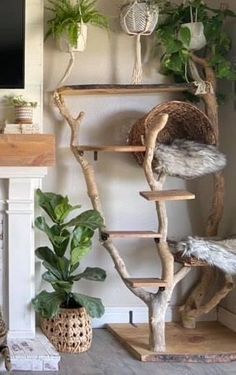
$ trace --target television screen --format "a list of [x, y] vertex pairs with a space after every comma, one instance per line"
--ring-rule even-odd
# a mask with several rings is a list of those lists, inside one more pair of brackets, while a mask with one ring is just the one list
[[25, 0], [0, 0], [0, 88], [24, 88], [24, 58], [25, 24]]

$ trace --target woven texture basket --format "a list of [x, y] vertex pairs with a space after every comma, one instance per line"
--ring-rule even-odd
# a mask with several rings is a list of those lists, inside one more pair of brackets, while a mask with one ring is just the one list
[[[145, 130], [147, 126], [153, 124], [161, 113], [165, 113], [169, 115], [169, 119], [167, 124], [163, 130], [159, 134], [157, 140], [159, 143], [170, 144], [177, 139], [191, 140], [200, 143], [214, 145], [216, 144], [216, 139], [213, 127], [209, 119], [203, 112], [193, 105], [186, 102], [176, 101], [171, 101], [159, 105], [154, 108], [146, 115], [137, 121], [133, 126], [129, 134], [128, 141], [129, 145], [142, 145], [145, 135]], [[144, 158], [144, 154], [138, 152], [135, 156], [139, 164], [142, 165]]]
[[72, 353], [78, 353], [86, 351], [90, 348], [92, 340], [92, 335], [91, 320], [85, 309], [86, 308], [80, 308], [76, 309], [61, 309], [59, 315], [52, 319], [41, 319], [41, 327], [43, 332], [59, 352]]
[[120, 23], [123, 30], [129, 35], [135, 35], [139, 34], [144, 35], [150, 35], [154, 30], [158, 21], [158, 15], [159, 13], [157, 8], [151, 5], [145, 1], [135, 1], [128, 4], [124, 5], [121, 10], [120, 17]]

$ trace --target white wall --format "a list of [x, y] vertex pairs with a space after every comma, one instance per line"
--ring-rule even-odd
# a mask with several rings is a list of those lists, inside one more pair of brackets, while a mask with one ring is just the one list
[[[98, 161], [94, 163], [108, 227], [112, 229], [156, 229], [156, 218], [154, 205], [145, 201], [139, 197], [139, 191], [148, 189], [142, 169], [137, 166], [132, 156], [125, 154], [99, 154]], [[127, 36], [120, 30], [117, 18], [120, 1], [101, 0], [99, 4], [101, 9], [108, 15], [112, 17], [112, 29], [109, 34], [105, 31], [93, 27], [89, 28], [88, 45], [86, 51], [77, 55], [76, 64], [66, 84], [105, 83], [130, 83], [134, 56], [134, 38]], [[167, 95], [154, 95], [147, 95], [72, 97], [68, 98], [67, 102], [73, 114], [77, 115], [80, 110], [85, 111], [86, 117], [82, 124], [81, 135], [81, 143], [96, 144], [125, 144], [130, 126], [139, 118], [159, 103], [168, 99]], [[49, 94], [56, 86], [62, 76], [68, 60], [68, 55], [57, 50], [55, 43], [50, 39], [45, 43], [44, 78], [45, 97], [44, 128], [46, 132], [55, 132], [57, 140], [57, 166], [53, 168], [44, 183], [44, 190], [58, 192], [69, 195], [73, 203], [81, 203], [83, 209], [90, 208], [90, 203], [87, 197], [83, 176], [68, 147], [70, 134], [68, 126], [63, 122], [58, 112], [52, 105]], [[120, 280], [109, 256], [103, 248], [95, 240], [93, 252], [83, 263], [82, 268], [87, 265], [104, 267], [107, 271], [108, 275], [107, 281], [102, 284], [85, 282], [80, 284], [81, 291], [101, 296], [106, 306], [123, 306], [134, 307], [143, 304], [130, 293]], [[134, 240], [132, 241], [117, 241], [120, 251], [126, 262], [132, 276], [160, 276], [159, 262], [153, 242], [149, 240]], [[201, 226], [197, 209], [199, 202], [187, 203], [183, 202], [168, 204], [169, 224], [169, 236], [179, 238], [191, 234], [194, 226], [194, 232], [199, 233]], [[144, 83], [162, 83], [165, 78], [157, 73], [158, 63], [154, 60], [144, 65]], [[176, 296], [171, 303], [180, 302], [191, 282], [191, 276], [178, 286]], [[170, 179], [165, 187], [178, 188], [184, 187], [182, 180]]]
[[[4, 95], [15, 94], [21, 94], [30, 100], [38, 102], [38, 106], [35, 110], [34, 115], [34, 121], [39, 124], [42, 130], [43, 118], [43, 110], [42, 106], [43, 90], [43, 0], [26, 0], [26, 18], [25, 41], [25, 89], [7, 90], [0, 89], [0, 122], [5, 121], [5, 120], [9, 123], [13, 122], [14, 115], [14, 111], [12, 107], [8, 107], [4, 105]], [[2, 207], [3, 200], [7, 198], [7, 185], [6, 181], [1, 181], [0, 186], [0, 212], [4, 209], [7, 207]], [[0, 248], [0, 263], [3, 258], [4, 265], [2, 270], [6, 269], [7, 250], [5, 245]], [[3, 300], [3, 296], [6, 292], [6, 280], [0, 281], [0, 305], [2, 305]], [[5, 241], [7, 230], [3, 230], [3, 236]], [[1, 220], [6, 218], [0, 214]], [[1, 273], [0, 279], [5, 278]], [[0, 236], [2, 236], [2, 232], [0, 228]], [[3, 291], [1, 286], [3, 283]]]

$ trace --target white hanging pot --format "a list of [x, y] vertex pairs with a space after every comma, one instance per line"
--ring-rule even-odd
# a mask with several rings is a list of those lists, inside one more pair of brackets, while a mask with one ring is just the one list
[[202, 22], [189, 22], [191, 23], [186, 23], [181, 25], [182, 28], [187, 28], [190, 30], [191, 36], [190, 44], [188, 46], [184, 46], [187, 48], [191, 50], [199, 50], [206, 46], [207, 43], [206, 38], [204, 32], [204, 26]]
[[77, 42], [76, 46], [74, 46], [72, 47], [68, 39], [67, 35], [65, 35], [59, 38], [59, 47], [61, 51], [66, 52], [71, 52], [69, 51], [76, 52], [82, 52], [86, 49], [87, 41], [87, 25], [84, 23], [82, 22], [78, 24], [78, 33]]
[[158, 8], [151, 5], [144, 1], [140, 2], [136, 0], [128, 4], [126, 4], [121, 8], [120, 19], [120, 23], [122, 28], [127, 34], [131, 35], [135, 35], [139, 34], [144, 35], [150, 35], [154, 30], [158, 21], [158, 14], [159, 16]]

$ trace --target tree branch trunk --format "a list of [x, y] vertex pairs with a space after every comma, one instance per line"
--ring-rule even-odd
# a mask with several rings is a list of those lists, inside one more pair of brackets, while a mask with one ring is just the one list
[[[165, 351], [165, 315], [174, 287], [187, 273], [186, 271], [182, 272], [180, 271], [175, 279], [173, 279], [174, 267], [174, 260], [166, 241], [168, 222], [164, 203], [157, 204], [157, 212], [159, 220], [159, 229], [162, 236], [159, 248], [162, 263], [163, 273], [163, 278], [167, 281], [168, 285], [164, 291], [159, 289], [156, 294], [147, 291], [142, 288], [133, 288], [129, 283], [127, 279], [130, 277], [124, 261], [120, 255], [118, 250], [109, 237], [105, 240], [101, 238], [101, 243], [108, 252], [113, 260], [116, 269], [122, 280], [132, 293], [141, 299], [147, 305], [149, 310], [150, 346], [151, 350], [157, 352], [161, 352]], [[83, 172], [87, 188], [89, 198], [94, 209], [98, 210], [104, 218], [102, 207], [93, 167], [84, 156], [84, 153], [78, 150], [79, 140], [79, 131], [84, 114], [82, 111], [77, 118], [73, 118], [65, 104], [64, 99], [55, 91], [54, 98], [55, 102], [61, 114], [70, 126], [71, 132], [70, 148], [73, 153], [75, 158], [80, 165]], [[168, 115], [162, 115], [153, 128], [147, 130], [146, 139], [147, 150], [144, 165], [145, 174], [152, 190], [159, 190], [162, 186], [164, 179], [161, 178], [160, 181], [156, 181], [152, 172], [152, 163], [156, 139], [159, 132], [166, 124], [168, 119]]]
[[[217, 292], [215, 296], [206, 304], [202, 307], [202, 303], [208, 291], [208, 288], [212, 281], [215, 275], [215, 270], [209, 267], [207, 267], [202, 269], [201, 274], [201, 279], [192, 292], [181, 309], [182, 322], [184, 327], [189, 328], [194, 328], [196, 325], [196, 319], [202, 315], [210, 311], [219, 304], [222, 299], [227, 295], [232, 288], [231, 276], [227, 275], [225, 277], [225, 282], [221, 290]], [[206, 226], [206, 237], [212, 237], [217, 236], [219, 225], [223, 215], [224, 207], [225, 185], [223, 172], [220, 172], [213, 175], [213, 190], [211, 207]], [[216, 96], [217, 84], [215, 73], [208, 63], [208, 59], [203, 59], [193, 55], [192, 57], [195, 62], [203, 67], [204, 69], [206, 81], [210, 82], [214, 91], [213, 93], [208, 93], [202, 96], [205, 107], [205, 111], [211, 122], [216, 136], [217, 145], [219, 145], [219, 118], [217, 98]]]

